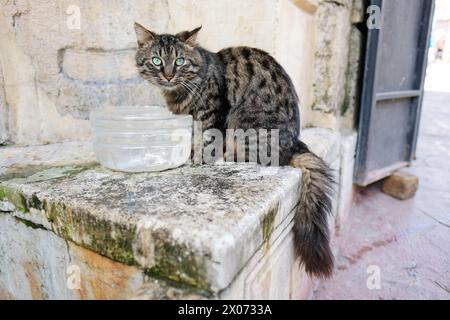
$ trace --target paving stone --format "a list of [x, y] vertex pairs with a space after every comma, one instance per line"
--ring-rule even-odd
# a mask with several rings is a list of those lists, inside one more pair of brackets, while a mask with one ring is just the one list
[[392, 196], [398, 199], [403, 200], [409, 199], [415, 196], [419, 185], [419, 178], [416, 176], [409, 173], [403, 172], [395, 172], [383, 182], [382, 191], [387, 194]]

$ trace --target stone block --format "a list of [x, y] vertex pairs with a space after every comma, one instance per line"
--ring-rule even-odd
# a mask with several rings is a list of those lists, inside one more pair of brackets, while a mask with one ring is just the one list
[[[209, 296], [214, 295], [229, 286], [255, 253], [269, 243], [292, 219], [293, 211], [299, 200], [301, 171], [293, 168], [263, 167], [252, 164], [226, 164], [211, 166], [187, 166], [177, 169], [159, 173], [127, 174], [77, 162], [73, 155], [89, 160], [92, 151], [74, 143], [61, 147], [50, 146], [20, 148], [6, 147], [0, 158], [0, 200], [16, 206], [14, 212], [9, 211], [12, 207], [2, 203], [6, 215], [19, 219], [50, 233], [62, 242], [66, 240], [108, 258], [112, 262], [134, 266], [151, 278], [160, 278], [191, 287]], [[84, 256], [87, 265], [96, 265], [98, 261], [81, 250], [76, 250], [79, 256]], [[291, 260], [281, 260], [283, 268], [291, 268]], [[271, 283], [275, 289], [279, 280], [279, 275]], [[252, 296], [258, 296], [258, 289]], [[46, 241], [38, 241], [44, 246]], [[51, 153], [58, 155], [51, 158]]]
[[419, 185], [419, 178], [412, 174], [398, 171], [394, 173], [383, 182], [382, 191], [387, 194], [398, 199], [403, 200], [409, 199], [414, 197]]
[[2, 67], [1, 62], [0, 64], [0, 145], [3, 145], [8, 143], [9, 134], [7, 128], [8, 130], [8, 112], [4, 88], [4, 81]]
[[[7, 272], [0, 275], [0, 296], [16, 298], [37, 298], [41, 299], [64, 298], [78, 299], [115, 298], [167, 298], [171, 299], [203, 297], [229, 299], [287, 299], [308, 298], [312, 283], [295, 260], [292, 241], [293, 216], [299, 200], [301, 171], [293, 168], [261, 167], [254, 164], [224, 164], [212, 166], [186, 166], [165, 172], [129, 174], [111, 171], [94, 165], [91, 144], [70, 142], [62, 144], [27, 147], [8, 147], [3, 149], [0, 158], [0, 269]], [[332, 139], [327, 134], [328, 130], [312, 129], [315, 138], [327, 136], [323, 145], [310, 145], [321, 157], [333, 163], [339, 158], [339, 135]], [[80, 268], [84, 281], [79, 292], [67, 290], [65, 271], [70, 260]], [[17, 261], [27, 261], [28, 269], [7, 262], [17, 253]], [[16, 287], [15, 278], [34, 280], [30, 286]], [[173, 287], [174, 283], [181, 287], [189, 290], [178, 290]], [[31, 259], [26, 260], [25, 250]]]
[[340, 231], [346, 223], [353, 203], [354, 188], [353, 181], [355, 159], [356, 151], [357, 133], [353, 131], [345, 132], [341, 136], [340, 159], [341, 157], [340, 168], [339, 193], [338, 199], [337, 220], [337, 226]]
[[351, 21], [353, 24], [360, 23], [364, 21], [365, 11], [364, 12], [365, 7], [364, 4], [364, 0], [353, 0], [352, 7], [351, 17]]
[[[348, 47], [351, 23], [350, 22], [350, 10], [347, 1], [322, 1], [319, 5], [316, 14], [317, 21], [315, 59], [313, 81], [314, 100], [312, 106], [312, 110], [313, 116], [310, 125], [315, 126], [324, 126], [332, 129], [336, 129], [337, 125], [336, 119], [344, 102], [346, 81], [345, 76], [348, 63]], [[324, 114], [325, 119], [319, 115]]]
[[360, 84], [361, 73], [360, 71], [362, 67], [361, 62], [363, 46], [362, 33], [357, 27], [353, 26], [352, 25], [350, 35], [349, 48], [348, 65], [346, 79], [345, 97], [341, 112], [341, 123], [340, 125], [341, 129], [351, 130], [351, 129], [355, 128], [356, 121], [355, 117], [356, 115], [356, 111], [359, 107], [360, 91], [361, 91]]
[[19, 218], [12, 214], [0, 214], [0, 298], [11, 299], [31, 299], [35, 300], [60, 299], [126, 299], [132, 296], [136, 290], [143, 285], [144, 277], [142, 273], [138, 268], [113, 261], [87, 249], [83, 248], [61, 238], [40, 224], [36, 224], [26, 219]]

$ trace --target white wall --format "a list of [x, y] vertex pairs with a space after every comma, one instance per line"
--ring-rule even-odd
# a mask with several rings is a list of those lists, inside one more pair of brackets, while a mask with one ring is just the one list
[[[19, 0], [0, 5], [0, 60], [4, 81], [4, 98], [0, 97], [0, 136], [7, 132], [12, 141], [19, 144], [36, 144], [72, 140], [89, 139], [90, 133], [88, 118], [89, 110], [104, 105], [140, 105], [162, 103], [162, 99], [156, 89], [141, 79], [137, 73], [133, 60], [135, 45], [133, 22], [137, 21], [157, 32], [175, 32], [203, 25], [199, 40], [202, 45], [211, 50], [216, 51], [228, 46], [245, 45], [259, 47], [274, 55], [286, 69], [291, 76], [300, 96], [302, 121], [303, 125], [319, 124], [325, 127], [334, 127], [334, 120], [321, 111], [312, 113], [311, 107], [324, 99], [315, 90], [325, 77], [342, 81], [336, 75], [342, 68], [321, 71], [324, 62], [317, 64], [318, 32], [317, 12], [322, 4], [329, 5], [325, 1], [313, 0], [154, 0], [78, 0], [44, 1]], [[345, 51], [334, 50], [347, 42], [345, 35], [338, 45], [332, 44], [332, 50], [336, 51], [338, 60], [330, 57], [330, 65], [342, 65], [342, 54], [345, 60]], [[76, 28], [76, 13], [71, 8], [79, 8], [80, 18], [80, 29]], [[331, 83], [338, 93], [341, 84]], [[338, 108], [339, 102], [332, 101], [332, 108]], [[336, 20], [338, 25], [347, 23], [341, 20]]]

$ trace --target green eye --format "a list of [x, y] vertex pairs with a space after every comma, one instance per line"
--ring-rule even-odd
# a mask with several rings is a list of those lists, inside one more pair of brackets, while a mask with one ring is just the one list
[[177, 66], [181, 66], [185, 63], [185, 59], [183, 58], [180, 58], [176, 59], [175, 63]]
[[155, 57], [151, 59], [153, 60], [152, 61], [155, 66], [160, 66], [162, 64], [162, 60], [160, 58], [156, 57]]

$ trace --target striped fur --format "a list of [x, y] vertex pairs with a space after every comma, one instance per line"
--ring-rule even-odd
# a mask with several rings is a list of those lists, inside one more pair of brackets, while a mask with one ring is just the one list
[[[192, 114], [195, 120], [202, 121], [203, 130], [215, 128], [223, 132], [227, 129], [279, 129], [279, 165], [290, 165], [303, 170], [303, 183], [300, 206], [295, 216], [295, 250], [309, 274], [324, 277], [330, 276], [333, 268], [333, 259], [329, 244], [327, 216], [331, 209], [332, 180], [328, 166], [319, 158], [310, 152], [305, 144], [298, 140], [300, 118], [296, 91], [287, 73], [277, 61], [267, 53], [258, 49], [246, 47], [227, 48], [216, 53], [211, 52], [197, 45], [196, 36], [200, 28], [175, 35], [158, 35], [137, 24], [135, 26], [139, 46], [136, 56], [137, 66], [143, 78], [149, 81], [161, 89], [170, 110], [175, 113]], [[182, 66], [176, 66], [173, 61], [182, 56], [185, 62]], [[164, 62], [158, 66], [151, 62], [155, 56]], [[174, 76], [167, 80], [167, 72]]]
[[294, 242], [296, 253], [301, 259], [307, 273], [321, 277], [327, 277], [331, 276], [333, 269], [333, 255], [329, 243], [329, 230], [327, 218], [330, 213], [332, 208], [333, 180], [330, 168], [326, 165], [324, 161], [306, 149], [302, 147], [303, 153], [294, 153], [290, 162], [291, 166], [302, 169], [302, 186], [300, 200], [300, 204], [297, 209], [294, 219]]

